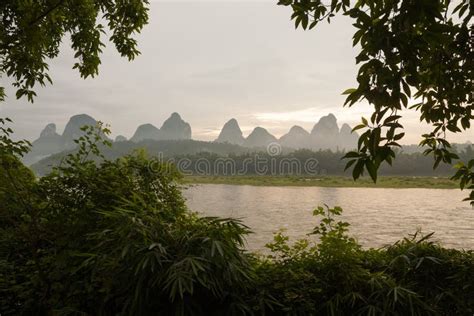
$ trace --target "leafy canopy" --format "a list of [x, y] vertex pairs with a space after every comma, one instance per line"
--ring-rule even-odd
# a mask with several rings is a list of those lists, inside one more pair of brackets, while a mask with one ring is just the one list
[[[360, 136], [357, 150], [349, 153], [344, 157], [349, 159], [346, 168], [352, 167], [354, 180], [359, 178], [366, 169], [373, 180], [377, 181], [377, 171], [383, 162], [391, 164], [395, 154], [394, 147], [400, 147], [399, 142], [404, 136], [403, 127], [400, 121], [404, 110], [413, 109], [419, 113], [420, 121], [428, 124], [433, 128], [430, 133], [422, 135], [420, 145], [428, 147], [424, 153], [434, 155], [434, 169], [442, 162], [449, 163], [458, 158], [445, 138], [448, 132], [459, 133], [470, 128], [474, 115], [474, 28], [472, 23], [474, 10], [474, 2], [467, 0], [458, 1], [444, 0], [360, 0], [356, 1], [342, 0], [323, 1], [319, 0], [279, 0], [280, 5], [291, 6], [296, 27], [311, 29], [324, 21], [330, 22], [338, 13], [352, 19], [356, 30], [353, 36], [353, 45], [360, 49], [355, 61], [360, 66], [357, 76], [358, 87], [344, 91], [347, 96], [345, 105], [351, 106], [364, 99], [373, 106], [373, 115], [368, 119], [362, 117], [362, 123], [354, 128], [366, 130]], [[473, 159], [469, 163], [457, 163], [458, 172], [453, 179], [461, 179], [461, 188], [474, 189]], [[474, 203], [474, 190], [468, 199]]]
[[[139, 53], [134, 35], [140, 32], [148, 20], [148, 0], [1, 0], [0, 5], [0, 76], [6, 75], [13, 80], [13, 86], [17, 89], [16, 94], [17, 99], [26, 96], [31, 103], [36, 95], [33, 89], [38, 84], [42, 86], [53, 81], [48, 73], [48, 60], [58, 57], [60, 45], [66, 35], [70, 37], [71, 47], [75, 53], [75, 61], [73, 68], [78, 70], [83, 78], [97, 75], [100, 62], [100, 55], [104, 46], [103, 37], [107, 35], [118, 51], [123, 57], [133, 60]], [[0, 101], [5, 100], [5, 88], [0, 86]]]

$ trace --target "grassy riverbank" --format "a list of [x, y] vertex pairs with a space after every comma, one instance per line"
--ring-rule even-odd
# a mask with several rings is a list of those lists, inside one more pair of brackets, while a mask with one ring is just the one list
[[448, 178], [426, 177], [392, 176], [385, 176], [379, 177], [378, 181], [375, 185], [370, 178], [362, 178], [356, 181], [349, 177], [333, 176], [311, 177], [279, 176], [186, 176], [183, 181], [187, 184], [219, 184], [242, 185], [265, 186], [305, 186], [328, 187], [364, 187], [387, 188], [423, 188], [454, 189], [459, 188], [458, 184]]

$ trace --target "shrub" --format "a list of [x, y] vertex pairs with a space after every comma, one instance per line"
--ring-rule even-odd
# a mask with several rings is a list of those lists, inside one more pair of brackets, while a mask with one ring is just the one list
[[273, 315], [471, 315], [474, 309], [474, 253], [470, 251], [462, 251], [444, 248], [430, 241], [431, 234], [423, 237], [416, 234], [411, 238], [406, 238], [387, 248], [365, 250], [352, 238], [347, 235], [349, 224], [334, 219], [343, 211], [339, 208], [331, 208], [327, 207], [315, 209], [314, 215], [321, 217], [319, 225], [314, 229], [315, 240], [302, 239], [290, 246], [288, 237], [280, 233], [276, 234], [273, 243], [266, 245], [272, 253], [261, 259], [256, 268], [258, 286], [255, 295], [261, 298], [266, 297], [271, 298], [275, 303], [269, 306], [259, 303], [257, 298], [253, 303], [259, 313]]
[[100, 147], [108, 144], [100, 135], [109, 132], [100, 125], [96, 128], [84, 127], [85, 135], [79, 139], [77, 152], [68, 156], [52, 173], [38, 180], [21, 163], [16, 154], [25, 151], [16, 144], [3, 142], [0, 158], [0, 217], [0, 246], [2, 250], [0, 260], [0, 315], [35, 314], [143, 315], [160, 313], [171, 314], [186, 314], [207, 310], [211, 305], [217, 314], [242, 311], [246, 306], [237, 298], [249, 287], [252, 277], [249, 261], [243, 250], [243, 237], [249, 230], [237, 220], [200, 217], [186, 209], [178, 183], [179, 175], [172, 167], [146, 157], [144, 153], [138, 153], [113, 161], [93, 162], [88, 155], [100, 155]]

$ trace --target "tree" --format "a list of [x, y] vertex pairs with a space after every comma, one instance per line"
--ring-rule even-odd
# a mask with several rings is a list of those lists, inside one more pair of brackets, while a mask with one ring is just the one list
[[[311, 29], [324, 21], [329, 22], [339, 13], [353, 20], [356, 31], [353, 36], [353, 45], [361, 49], [355, 60], [360, 66], [357, 76], [358, 87], [344, 91], [346, 98], [345, 105], [351, 106], [364, 99], [373, 106], [373, 113], [369, 119], [362, 118], [362, 123], [353, 129], [365, 129], [359, 139], [357, 150], [346, 154], [344, 158], [349, 159], [346, 168], [351, 168], [354, 179], [359, 178], [366, 169], [373, 180], [377, 181], [377, 171], [382, 163], [391, 164], [395, 154], [394, 147], [399, 147], [399, 142], [404, 136], [400, 122], [404, 109], [414, 109], [419, 112], [420, 120], [432, 126], [432, 132], [422, 135], [421, 145], [427, 147], [425, 154], [433, 154], [435, 169], [441, 162], [450, 163], [458, 158], [445, 138], [448, 132], [459, 133], [470, 128], [474, 115], [474, 27], [472, 23], [474, 11], [474, 2], [467, 0], [456, 1], [446, 0], [360, 0], [356, 1], [342, 0], [332, 0], [326, 4], [319, 0], [279, 0], [280, 5], [291, 6], [296, 27]], [[474, 189], [474, 158], [468, 162], [456, 164], [458, 171], [453, 178], [460, 180], [461, 188]], [[474, 206], [474, 190], [468, 199]]]
[[[23, 0], [1, 0], [0, 5], [0, 18], [2, 22], [0, 26], [0, 77], [5, 75], [13, 80], [13, 85], [16, 89], [16, 98], [26, 97], [32, 103], [36, 94], [33, 88], [38, 84], [42, 86], [53, 81], [48, 73], [48, 60], [57, 57], [59, 53], [59, 47], [66, 34], [70, 35], [71, 47], [74, 51], [76, 60], [73, 66], [83, 78], [97, 75], [103, 46], [103, 38], [106, 34], [110, 34], [110, 40], [122, 56], [132, 60], [139, 54], [136, 40], [132, 37], [141, 31], [148, 20], [148, 0], [39, 0], [35, 1]], [[0, 87], [0, 101], [5, 100], [5, 87]]]

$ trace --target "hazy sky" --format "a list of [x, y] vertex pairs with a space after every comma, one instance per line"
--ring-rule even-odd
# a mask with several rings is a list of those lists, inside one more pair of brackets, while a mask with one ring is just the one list
[[[173, 1], [153, 1], [150, 12], [150, 22], [139, 37], [139, 48], [142, 53], [133, 63], [119, 57], [110, 44], [105, 50], [98, 78], [83, 80], [73, 68], [73, 55], [65, 40], [60, 57], [50, 63], [54, 84], [43, 89], [37, 89], [38, 97], [34, 104], [15, 100], [13, 90], [8, 88], [9, 98], [0, 107], [0, 116], [14, 118], [17, 137], [35, 139], [46, 124], [55, 122], [60, 134], [69, 117], [75, 114], [86, 113], [111, 125], [114, 135], [122, 134], [130, 138], [139, 124], [151, 123], [159, 127], [172, 112], [178, 112], [193, 127], [193, 139], [215, 140], [222, 125], [232, 117], [237, 118], [246, 136], [256, 125], [264, 127], [277, 136], [286, 133], [291, 126], [296, 124], [310, 130], [322, 115], [334, 112], [340, 123], [358, 124], [361, 116], [369, 113], [367, 105], [355, 105], [352, 109], [342, 108], [344, 99], [341, 92], [354, 86], [357, 68], [354, 61], [355, 51], [351, 46], [353, 30], [349, 20], [341, 17], [312, 31], [295, 30], [291, 21], [289, 8], [277, 6], [274, 1]], [[418, 143], [420, 134], [428, 129], [420, 125], [414, 113], [406, 113], [405, 124], [407, 131], [406, 143]], [[474, 129], [464, 134], [452, 137], [452, 141], [474, 140]], [[0, 84], [8, 84], [4, 78]]]

